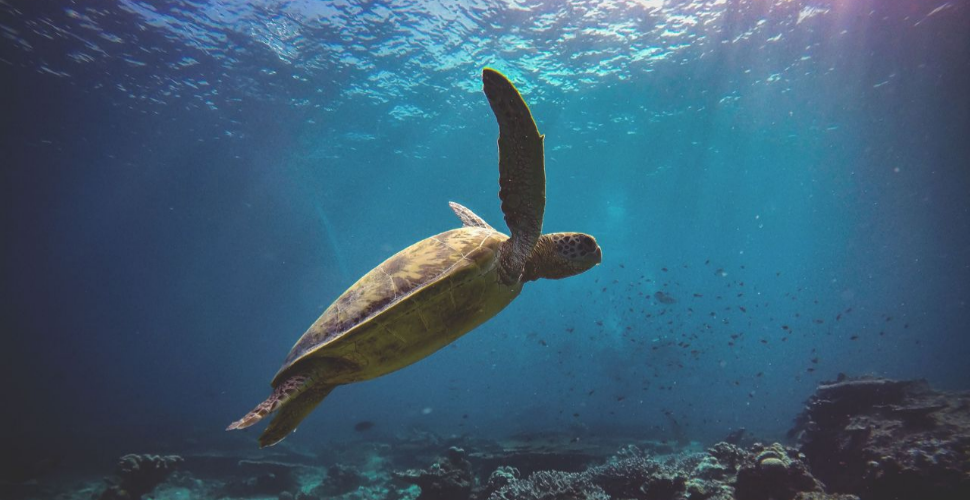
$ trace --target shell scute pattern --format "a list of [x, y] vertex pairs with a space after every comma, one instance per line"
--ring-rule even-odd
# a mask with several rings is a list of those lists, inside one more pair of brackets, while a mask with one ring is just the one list
[[394, 255], [365, 275], [333, 302], [300, 339], [286, 358], [281, 372], [285, 371], [289, 366], [321, 347], [341, 339], [346, 333], [424, 288], [468, 265], [482, 266], [485, 260], [494, 257], [494, 250], [484, 247], [486, 242], [497, 239], [504, 240], [506, 236], [492, 230], [481, 228], [460, 228], [436, 235], [416, 243]]

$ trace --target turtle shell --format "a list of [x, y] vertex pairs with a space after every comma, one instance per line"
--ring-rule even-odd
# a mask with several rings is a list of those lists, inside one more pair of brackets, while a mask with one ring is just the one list
[[508, 237], [490, 228], [464, 227], [442, 233], [420, 241], [395, 254], [361, 278], [333, 302], [295, 344], [272, 383], [274, 387], [291, 376], [315, 364], [323, 363], [326, 382], [336, 384], [349, 383], [376, 377], [407, 366], [433, 353], [498, 313], [521, 292], [521, 283], [509, 286], [499, 282], [497, 271], [499, 247]]

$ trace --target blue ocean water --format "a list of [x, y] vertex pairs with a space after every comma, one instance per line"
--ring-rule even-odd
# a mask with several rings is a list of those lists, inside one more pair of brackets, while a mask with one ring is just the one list
[[338, 2], [225, 0], [18, 2], [0, 3], [3, 93], [2, 174], [4, 434], [6, 460], [55, 455], [78, 468], [136, 450], [229, 449], [256, 447], [256, 432], [224, 433], [224, 428], [270, 394], [269, 382], [292, 345], [333, 299], [382, 260], [415, 241], [460, 225], [446, 204], [457, 200], [505, 232], [498, 196], [497, 126], [480, 87], [482, 67], [498, 68], [518, 86], [546, 137], [547, 204], [543, 230], [593, 233], [604, 251], [603, 264], [575, 278], [529, 283], [519, 298], [494, 319], [422, 362], [379, 379], [336, 389], [282, 447], [358, 438], [355, 423], [372, 421], [375, 439], [413, 428], [480, 437], [551, 431], [581, 436], [617, 434], [712, 442], [738, 428], [779, 440], [817, 383], [844, 374], [926, 379], [944, 390], [970, 388], [970, 172], [970, 4], [945, 0], [481, 1]]

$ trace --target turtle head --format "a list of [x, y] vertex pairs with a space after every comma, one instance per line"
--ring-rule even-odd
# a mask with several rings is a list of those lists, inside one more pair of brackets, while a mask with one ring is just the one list
[[571, 232], [541, 234], [526, 264], [522, 279], [523, 282], [536, 280], [540, 278], [551, 279], [561, 279], [582, 273], [600, 263], [602, 259], [602, 252], [594, 237], [588, 234]]

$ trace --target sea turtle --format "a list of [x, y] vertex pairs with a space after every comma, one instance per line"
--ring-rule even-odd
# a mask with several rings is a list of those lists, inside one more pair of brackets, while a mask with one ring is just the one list
[[485, 93], [499, 125], [499, 195], [511, 238], [497, 231], [469, 209], [453, 202], [449, 204], [464, 226], [421, 240], [391, 257], [365, 275], [333, 302], [295, 344], [272, 382], [273, 394], [241, 419], [231, 424], [227, 430], [247, 428], [274, 412], [280, 411], [258, 439], [261, 447], [273, 445], [284, 439], [335, 387], [378, 377], [405, 367], [437, 351], [497, 314], [519, 294], [524, 283], [542, 278], [559, 279], [584, 272], [601, 262], [601, 250], [592, 236], [581, 233], [541, 233], [545, 201], [543, 142], [529, 109], [512, 83], [498, 71], [485, 67], [482, 75]]

